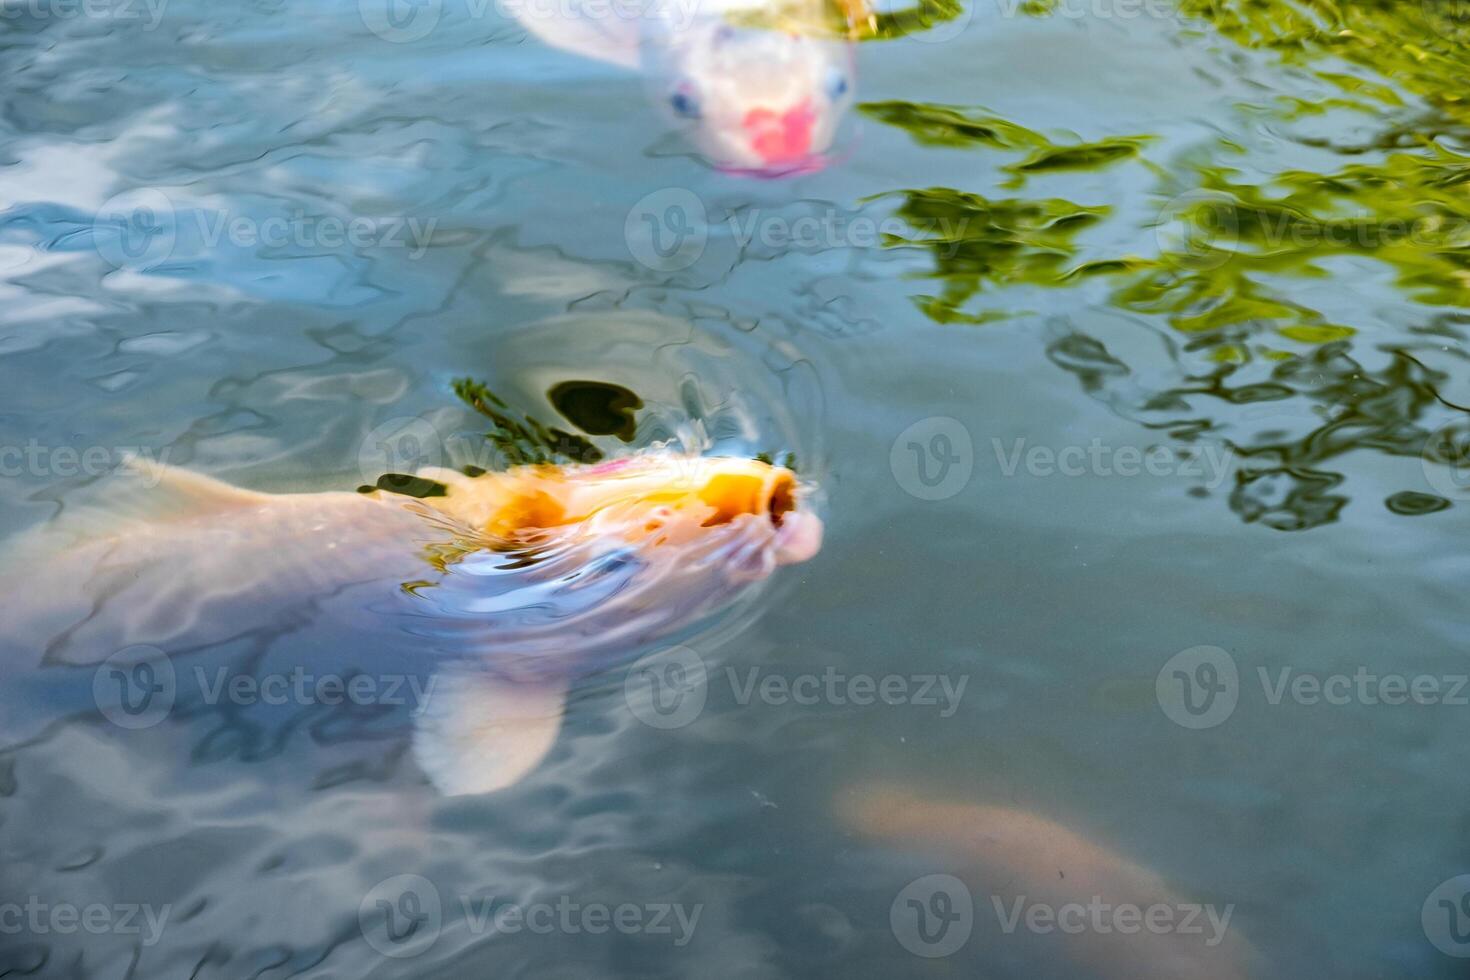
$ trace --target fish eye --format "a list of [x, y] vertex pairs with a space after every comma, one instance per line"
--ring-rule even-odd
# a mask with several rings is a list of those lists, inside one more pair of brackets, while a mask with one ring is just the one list
[[834, 101], [846, 95], [849, 89], [849, 83], [845, 73], [835, 69], [829, 73], [825, 87], [826, 93], [830, 99]]
[[669, 98], [669, 103], [674, 112], [681, 117], [690, 118], [698, 118], [700, 111], [698, 99], [692, 92], [685, 88], [681, 88], [674, 91]]

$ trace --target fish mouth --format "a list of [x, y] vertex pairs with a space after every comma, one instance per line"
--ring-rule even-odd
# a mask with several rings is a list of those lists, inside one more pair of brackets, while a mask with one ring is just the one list
[[794, 475], [786, 470], [775, 470], [764, 479], [749, 473], [720, 473], [711, 478], [699, 492], [700, 500], [713, 509], [713, 513], [701, 525], [711, 527], [729, 523], [743, 515], [764, 516], [775, 527], [781, 527], [790, 513], [796, 509], [797, 484]]
[[773, 481], [764, 509], [772, 524], [777, 527], [782, 526], [785, 516], [796, 508], [796, 482], [794, 476], [788, 472], [777, 473]]

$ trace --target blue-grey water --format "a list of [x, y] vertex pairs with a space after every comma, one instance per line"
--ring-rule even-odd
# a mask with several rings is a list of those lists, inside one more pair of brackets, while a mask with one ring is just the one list
[[[0, 2], [0, 439], [4, 533], [17, 536], [88, 499], [132, 450], [263, 491], [351, 489], [412, 463], [496, 466], [488, 421], [455, 395], [456, 379], [482, 381], [507, 405], [616, 453], [627, 446], [559, 414], [546, 393], [568, 379], [619, 385], [640, 397], [634, 446], [702, 427], [715, 450], [793, 456], [827, 523], [821, 554], [778, 573], [753, 604], [686, 644], [703, 663], [702, 708], [668, 723], [620, 664], [580, 682], [549, 760], [511, 790], [448, 799], [434, 791], [410, 750], [414, 687], [435, 675], [409, 636], [294, 621], [174, 658], [179, 676], [287, 678], [293, 670], [403, 684], [404, 693], [333, 705], [318, 695], [185, 697], [140, 725], [97, 694], [98, 665], [23, 646], [0, 678], [0, 977], [1072, 977], [1443, 978], [1463, 976], [1470, 935], [1470, 810], [1466, 638], [1466, 279], [1470, 115], [1459, 102], [1470, 46], [1453, 6], [1202, 3], [975, 4], [858, 44], [860, 106], [831, 166], [780, 181], [733, 177], [704, 165], [648, 102], [638, 75], [546, 47], [495, 6], [436, 0], [416, 9], [424, 36], [394, 35], [377, 0], [84, 3]], [[938, 803], [1031, 811], [1164, 882], [1149, 902], [1230, 909], [1228, 954], [1209, 973], [1119, 966], [1112, 947], [1002, 924], [995, 905], [1069, 886], [996, 872], [982, 827], [960, 844], [856, 827], [841, 801], [881, 783]], [[974, 902], [954, 950], [909, 923], [904, 888], [955, 874]]]

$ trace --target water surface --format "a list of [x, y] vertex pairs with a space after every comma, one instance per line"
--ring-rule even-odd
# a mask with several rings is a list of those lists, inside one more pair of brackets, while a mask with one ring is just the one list
[[[1457, 977], [1466, 951], [1430, 893], [1468, 869], [1465, 705], [1274, 699], [1261, 674], [1435, 677], [1447, 692], [1464, 669], [1466, 388], [1470, 28], [1455, 3], [981, 3], [887, 16], [860, 52], [862, 106], [838, 164], [782, 182], [733, 178], [705, 167], [645, 104], [640, 79], [539, 45], [499, 12], [445, 0], [423, 38], [385, 41], [372, 3], [171, 2], [84, 15], [6, 4], [0, 37], [6, 91], [0, 125], [0, 414], [5, 532], [18, 533], [76, 502], [132, 448], [260, 490], [352, 488], [417, 462], [489, 466], [507, 461], [454, 382], [473, 378], [524, 417], [607, 454], [695, 432], [719, 451], [787, 455], [822, 489], [828, 544], [723, 629], [689, 640], [708, 672], [703, 710], [673, 728], [639, 720], [620, 669], [583, 682], [549, 764], [504, 794], [438, 797], [408, 753], [411, 706], [178, 702], [156, 725], [122, 728], [93, 699], [94, 664], [45, 663], [44, 650], [12, 650], [0, 712], [46, 724], [0, 749], [0, 873], [15, 904], [168, 910], [160, 930], [14, 928], [0, 938], [0, 975], [117, 977], [1112, 976], [999, 930], [990, 902], [1013, 885], [976, 878], [963, 861], [852, 833], [832, 802], [851, 786], [881, 778], [942, 799], [1031, 809], [1162, 875], [1177, 896], [1234, 910], [1229, 928], [1255, 950], [1250, 977]], [[434, 671], [401, 637], [306, 624], [178, 660], [256, 678], [307, 668], [425, 681]], [[902, 888], [938, 871], [965, 876], [975, 900], [974, 936], [949, 957], [915, 956], [889, 922]], [[957, 706], [745, 695], [750, 674], [788, 684], [811, 675], [967, 679]], [[1237, 668], [1235, 711], [1214, 724], [1188, 728], [1156, 679], [1176, 653], [1217, 646]], [[486, 906], [698, 907], [691, 930], [492, 929]], [[640, 400], [632, 430], [565, 417], [547, 394], [571, 381], [620, 385]], [[431, 892], [442, 907], [399, 946], [389, 916], [418, 913]]]

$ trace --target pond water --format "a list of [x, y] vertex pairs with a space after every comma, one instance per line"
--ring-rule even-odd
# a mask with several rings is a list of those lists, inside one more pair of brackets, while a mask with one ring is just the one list
[[[1202, 0], [944, 4], [884, 14], [858, 49], [858, 103], [830, 166], [775, 181], [734, 176], [705, 165], [648, 103], [638, 75], [545, 46], [493, 5], [433, 0], [422, 36], [393, 35], [371, 0], [118, 3], [0, 3], [0, 433], [4, 534], [17, 536], [86, 498], [130, 450], [264, 491], [351, 489], [417, 463], [490, 467], [506, 459], [462, 379], [486, 386], [510, 419], [535, 419], [606, 455], [695, 432], [715, 451], [792, 457], [826, 520], [825, 547], [712, 628], [641, 665], [698, 667], [698, 708], [673, 720], [648, 706], [623, 663], [580, 679], [547, 762], [510, 790], [452, 798], [436, 793], [410, 751], [414, 692], [435, 674], [411, 635], [274, 621], [205, 649], [169, 651], [180, 678], [393, 677], [406, 693], [359, 701], [190, 690], [145, 725], [96, 696], [101, 653], [70, 660], [9, 637], [0, 676], [0, 977], [337, 977], [1456, 977], [1470, 951], [1470, 707], [1464, 685], [1470, 298], [1470, 21], [1456, 3]], [[1204, 933], [1121, 939], [1107, 913], [1072, 933], [1009, 912], [1097, 899], [1178, 913], [1196, 905]], [[1002, 812], [1045, 821], [1010, 837]], [[1230, 918], [1212, 955], [1208, 914]]]

